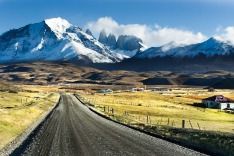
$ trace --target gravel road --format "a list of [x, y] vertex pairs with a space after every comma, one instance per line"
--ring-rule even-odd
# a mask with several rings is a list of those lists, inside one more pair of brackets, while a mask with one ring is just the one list
[[49, 156], [47, 155], [56, 156], [105, 156], [109, 155], [132, 156], [145, 156], [149, 155], [154, 156], [161, 156], [168, 155], [175, 156], [202, 155], [201, 153], [188, 149], [166, 141], [153, 137], [118, 124], [103, 118], [94, 113], [81, 103], [72, 95], [62, 93], [60, 103], [57, 108], [53, 111], [51, 115], [38, 130], [31, 140], [26, 146], [24, 145], [10, 155]]

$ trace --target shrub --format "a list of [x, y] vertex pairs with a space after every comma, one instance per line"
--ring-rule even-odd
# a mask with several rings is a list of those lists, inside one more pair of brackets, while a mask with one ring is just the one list
[[12, 93], [18, 93], [18, 91], [16, 90], [10, 90], [7, 92]]

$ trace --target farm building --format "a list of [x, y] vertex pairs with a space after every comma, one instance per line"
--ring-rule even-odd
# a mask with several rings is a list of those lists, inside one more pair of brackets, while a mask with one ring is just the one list
[[103, 93], [112, 93], [114, 91], [110, 89], [101, 89], [100, 92]]
[[223, 96], [224, 95], [215, 95], [213, 96], [202, 100], [203, 105], [208, 108], [217, 108], [222, 110], [227, 109], [234, 109], [234, 100], [228, 98]]
[[216, 90], [212, 87], [209, 87], [208, 90], [208, 92], [214, 92]]
[[144, 88], [140, 87], [139, 88], [138, 86], [133, 88], [131, 89], [132, 93], [134, 91], [144, 91]]

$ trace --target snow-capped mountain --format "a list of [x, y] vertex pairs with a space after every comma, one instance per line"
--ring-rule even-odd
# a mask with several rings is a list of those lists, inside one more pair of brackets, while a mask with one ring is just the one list
[[135, 58], [145, 58], [164, 57], [168, 56], [173, 57], [187, 57], [191, 58], [199, 55], [202, 54], [207, 57], [210, 57], [218, 55], [223, 55], [234, 54], [234, 47], [230, 42], [226, 42], [213, 37], [202, 43], [187, 45], [179, 45], [175, 42], [172, 42], [163, 46], [159, 47], [152, 47], [139, 54], [135, 55]]
[[14, 29], [4, 33], [0, 37], [0, 63], [15, 62], [26, 61], [61, 60], [77, 59], [88, 60], [95, 63], [111, 63], [120, 61], [120, 57], [119, 59], [118, 56], [112, 54], [108, 48], [104, 45], [95, 39], [89, 31], [84, 32], [78, 27], [71, 24], [67, 21], [61, 18], [54, 18], [50, 19], [47, 19], [39, 23], [30, 24], [18, 29]]

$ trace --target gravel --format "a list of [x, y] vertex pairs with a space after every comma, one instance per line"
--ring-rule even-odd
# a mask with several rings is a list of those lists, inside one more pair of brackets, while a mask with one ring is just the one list
[[29, 136], [27, 141], [11, 153], [10, 155], [39, 156], [43, 156], [48, 155], [52, 156], [67, 155], [71, 156], [75, 155], [100, 156], [118, 155], [122, 156], [153, 155], [168, 156], [172, 155], [189, 156], [204, 155], [204, 154], [194, 151], [172, 143], [151, 136], [140, 132], [119, 124], [103, 118], [95, 113], [90, 111], [88, 107], [82, 104], [72, 95], [62, 93], [59, 105], [54, 109], [49, 117], [39, 126], [34, 134]]

